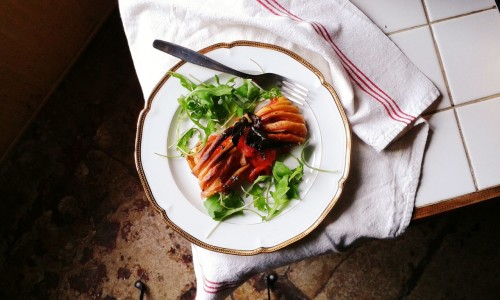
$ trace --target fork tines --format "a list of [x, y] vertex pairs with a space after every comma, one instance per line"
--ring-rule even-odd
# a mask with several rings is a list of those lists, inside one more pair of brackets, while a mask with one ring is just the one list
[[308, 89], [297, 83], [288, 81], [282, 81], [282, 83], [281, 90], [284, 96], [285, 96], [291, 101], [300, 105], [304, 105], [303, 104], [306, 100], [307, 95], [309, 91], [308, 90]]

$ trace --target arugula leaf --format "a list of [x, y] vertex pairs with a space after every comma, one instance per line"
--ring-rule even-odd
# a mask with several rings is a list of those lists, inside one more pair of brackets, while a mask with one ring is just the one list
[[276, 181], [278, 181], [282, 178], [287, 175], [291, 175], [293, 173], [292, 172], [289, 167], [284, 164], [284, 163], [280, 161], [276, 161], [273, 167], [272, 171], [273, 177], [274, 177]]
[[204, 205], [208, 213], [213, 219], [217, 221], [221, 221], [235, 215], [240, 214], [245, 208], [243, 199], [240, 196], [233, 192], [225, 194], [215, 194], [205, 200]]
[[205, 200], [204, 205], [208, 213], [211, 217], [215, 219], [217, 214], [221, 213], [225, 209], [220, 205], [219, 201], [219, 197], [220, 198], [218, 194], [215, 194]]
[[300, 197], [298, 189], [303, 176], [303, 164], [299, 162], [298, 166], [292, 170], [281, 161], [276, 161], [272, 171], [275, 190], [270, 193], [274, 201], [269, 211], [268, 209], [268, 215], [266, 219], [269, 220], [279, 213], [281, 211], [286, 208], [292, 199], [299, 199]]
[[244, 113], [244, 109], [242, 107], [238, 107], [236, 110], [238, 117], [242, 117]]
[[193, 137], [196, 133], [198, 133], [198, 137], [201, 138], [201, 133], [198, 129], [193, 127], [188, 130], [181, 136], [177, 142], [176, 146], [177, 148], [182, 154], [187, 155], [191, 151], [190, 146], [190, 142]]
[[275, 191], [271, 192], [271, 196], [272, 196], [275, 202], [275, 204], [288, 200], [287, 195], [288, 189], [289, 191], [288, 179], [288, 175], [284, 175], [275, 185]]
[[249, 101], [251, 102], [257, 99], [260, 95], [260, 90], [252, 81], [248, 79], [244, 79], [243, 84], [235, 90], [235, 93], [241, 96], [245, 101], [245, 102]]
[[228, 95], [232, 93], [234, 89], [230, 86], [226, 85], [220, 85], [218, 86], [197, 86], [194, 90], [193, 92], [202, 96], [202, 98], [209, 98], [206, 96], [217, 96]]
[[228, 193], [222, 194], [221, 200], [220, 200], [223, 206], [228, 209], [240, 208], [241, 207], [245, 204], [243, 200], [239, 195], [234, 192], [232, 192]]
[[190, 91], [191, 91], [195, 89], [197, 85], [184, 76], [178, 73], [170, 72], [169, 74], [173, 77], [178, 78], [180, 81], [182, 86]]
[[303, 164], [299, 162], [299, 164], [296, 168], [292, 170], [292, 175], [290, 175], [289, 182], [289, 190], [287, 193], [287, 197], [290, 199], [298, 199], [300, 198], [299, 191], [298, 191], [300, 183], [301, 183], [304, 172]]
[[265, 196], [265, 193], [266, 189], [265, 189], [259, 185], [253, 185], [253, 186], [249, 191], [248, 193], [253, 196], [253, 201], [254, 207], [263, 212], [268, 211], [270, 207]]
[[213, 120], [209, 120], [204, 128], [205, 136], [209, 136], [216, 131], [215, 121]]
[[268, 175], [260, 175], [255, 179], [256, 180], [252, 183], [255, 184], [268, 181], [270, 178], [270, 176]]
[[267, 91], [263, 91], [260, 96], [263, 99], [269, 99], [274, 98], [280, 96], [281, 96], [281, 91], [276, 86], [274, 89], [274, 87]]
[[292, 174], [290, 176], [290, 182], [295, 181], [296, 181], [300, 182], [302, 179], [303, 173], [304, 175], [304, 170], [303, 163], [299, 162], [299, 164], [296, 168], [292, 170]]

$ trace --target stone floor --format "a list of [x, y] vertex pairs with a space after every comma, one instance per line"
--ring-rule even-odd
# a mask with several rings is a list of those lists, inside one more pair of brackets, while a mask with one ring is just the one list
[[[145, 299], [194, 299], [196, 292], [190, 245], [170, 228], [150, 205], [143, 191], [135, 169], [133, 153], [136, 121], [144, 102], [134, 70], [118, 14], [114, 13], [44, 107], [7, 159], [0, 167], [0, 189], [4, 209], [0, 213], [0, 229], [2, 236], [0, 244], [0, 299], [138, 299], [139, 291], [132, 285], [140, 278], [149, 287]], [[405, 234], [394, 240], [372, 241], [341, 254], [332, 254], [304, 261], [277, 269], [278, 279], [273, 288], [271, 299], [500, 299], [500, 201], [495, 199], [444, 215], [412, 223]], [[229, 299], [267, 299], [265, 272], [253, 277], [234, 292]]]

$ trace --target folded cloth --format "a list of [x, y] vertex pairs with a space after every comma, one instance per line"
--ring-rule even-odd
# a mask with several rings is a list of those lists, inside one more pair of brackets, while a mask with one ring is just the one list
[[398, 236], [406, 229], [411, 218], [429, 126], [419, 116], [439, 95], [437, 89], [367, 17], [348, 1], [342, 0], [294, 1], [272, 0], [196, 0], [186, 1], [120, 0], [119, 4], [122, 20], [136, 70], [144, 95], [148, 97], [157, 83], [178, 60], [151, 47], [154, 39], [163, 39], [194, 49], [201, 49], [214, 43], [248, 40], [274, 44], [289, 49], [304, 58], [321, 71], [327, 80], [337, 91], [353, 131], [351, 171], [349, 180], [341, 198], [330, 214], [315, 231], [297, 243], [274, 253], [245, 257], [212, 252], [193, 245], [193, 260], [197, 281], [197, 299], [222, 299], [252, 274], [323, 253], [342, 250], [363, 238], [385, 238]]

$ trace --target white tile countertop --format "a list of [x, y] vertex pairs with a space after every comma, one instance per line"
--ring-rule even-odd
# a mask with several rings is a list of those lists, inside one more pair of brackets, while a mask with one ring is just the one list
[[422, 176], [416, 199], [416, 211], [421, 217], [494, 197], [500, 195], [500, 14], [494, 0], [351, 0], [354, 4], [379, 26], [382, 30], [439, 89], [443, 96], [423, 114], [430, 124], [431, 130], [422, 169]]

